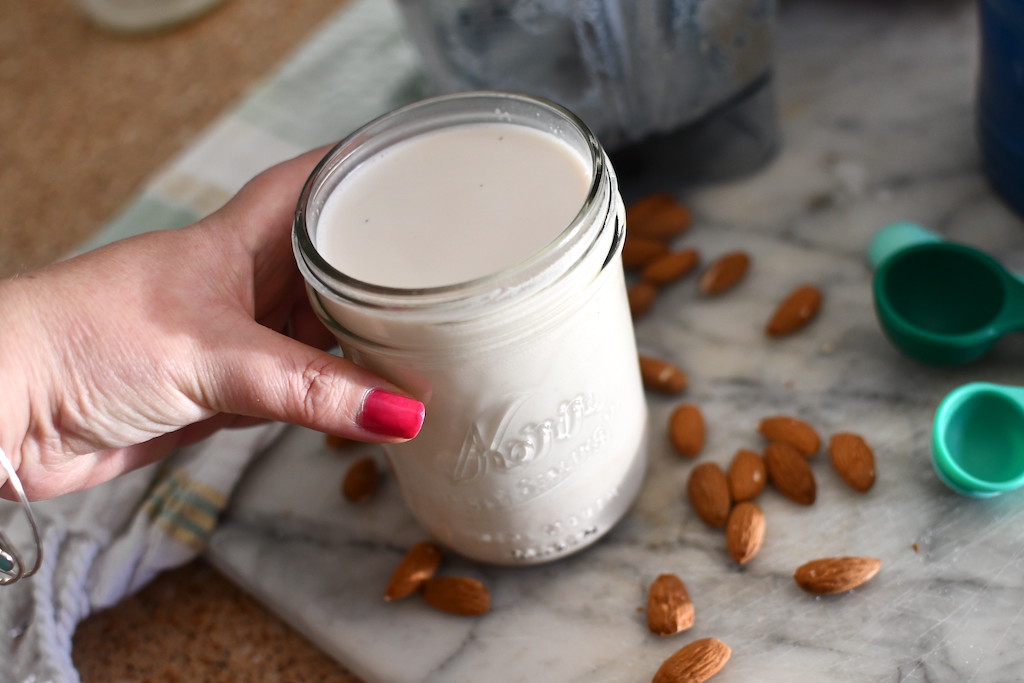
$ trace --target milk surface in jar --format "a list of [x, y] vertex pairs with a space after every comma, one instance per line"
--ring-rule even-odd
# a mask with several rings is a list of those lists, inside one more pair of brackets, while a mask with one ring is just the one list
[[333, 330], [345, 355], [426, 402], [426, 419], [418, 437], [407, 443], [384, 447], [412, 515], [438, 540], [474, 560], [508, 564], [548, 561], [587, 546], [610, 529], [633, 501], [644, 473], [646, 412], [619, 253], [623, 236], [622, 209], [613, 173], [596, 139], [576, 117], [554, 105], [532, 98], [500, 93], [467, 93], [418, 102], [369, 124], [331, 151], [307, 182], [294, 224], [296, 255], [320, 318]]
[[317, 250], [341, 272], [368, 283], [397, 288], [422, 288], [455, 284], [490, 275], [518, 263], [548, 244], [572, 221], [588, 195], [591, 171], [586, 161], [562, 140], [531, 128], [507, 123], [483, 123], [436, 130], [403, 142], [366, 161], [334, 190], [324, 206], [317, 238]]

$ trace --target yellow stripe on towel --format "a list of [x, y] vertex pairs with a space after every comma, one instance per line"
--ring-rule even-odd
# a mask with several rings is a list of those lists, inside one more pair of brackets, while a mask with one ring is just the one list
[[202, 550], [216, 526], [220, 514], [227, 502], [227, 495], [201, 482], [191, 479], [185, 471], [180, 470], [161, 480], [150, 493], [143, 507], [155, 526], [161, 529], [170, 536], [196, 550]]

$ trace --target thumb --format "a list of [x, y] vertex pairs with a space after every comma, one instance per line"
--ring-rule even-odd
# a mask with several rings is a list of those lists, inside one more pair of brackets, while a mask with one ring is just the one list
[[422, 426], [425, 409], [423, 403], [406, 395], [388, 382], [347, 360], [309, 346], [250, 321], [243, 334], [231, 336], [240, 343], [234, 348], [222, 343], [211, 360], [204, 400], [216, 411], [290, 423], [356, 440], [379, 442], [400, 442], [414, 437]]

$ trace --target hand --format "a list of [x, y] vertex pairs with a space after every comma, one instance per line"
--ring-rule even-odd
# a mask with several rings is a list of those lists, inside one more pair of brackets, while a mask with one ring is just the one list
[[311, 311], [291, 249], [291, 222], [301, 185], [324, 150], [316, 150], [274, 167], [252, 180], [221, 210], [188, 228], [144, 234], [0, 283], [0, 439], [31, 498], [46, 498], [91, 486], [161, 458], [175, 448], [201, 439], [220, 428], [277, 419], [353, 439], [388, 442], [405, 440], [417, 434], [423, 419], [423, 405], [370, 373], [325, 351], [335, 342]]

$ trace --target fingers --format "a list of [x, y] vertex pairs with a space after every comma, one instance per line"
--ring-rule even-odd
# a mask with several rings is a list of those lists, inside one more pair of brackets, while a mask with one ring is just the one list
[[267, 244], [280, 237], [282, 230], [291, 224], [303, 185], [315, 166], [331, 147], [325, 146], [304, 153], [264, 171], [251, 180], [216, 214], [239, 227], [245, 242], [252, 252], [258, 252]]
[[336, 345], [336, 340], [334, 336], [317, 317], [307, 303], [305, 306], [297, 306], [293, 311], [290, 319], [291, 329], [289, 336], [299, 341], [320, 349], [330, 349]]
[[212, 410], [290, 423], [357, 440], [380, 442], [399, 442], [414, 437], [420, 430], [424, 417], [424, 405], [380, 378], [348, 361], [284, 336], [261, 326], [249, 324], [243, 334], [233, 335], [237, 347], [219, 346], [202, 371], [208, 383], [203, 389]]

